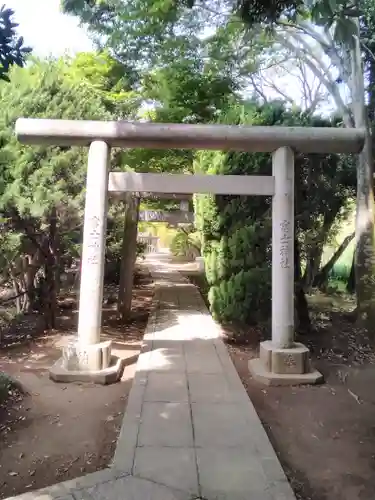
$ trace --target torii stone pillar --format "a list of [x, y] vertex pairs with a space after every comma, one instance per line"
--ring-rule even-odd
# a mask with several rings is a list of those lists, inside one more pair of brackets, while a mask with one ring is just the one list
[[249, 361], [249, 368], [255, 379], [270, 385], [288, 385], [311, 384], [316, 383], [323, 379], [322, 375], [310, 366], [308, 347], [294, 341], [294, 194], [294, 152], [288, 147], [281, 147], [274, 152], [272, 158], [272, 168], [275, 181], [275, 191], [272, 203], [272, 340], [260, 343], [260, 358]]
[[53, 380], [66, 382], [75, 381], [91, 381], [99, 383], [110, 383], [119, 379], [122, 369], [121, 359], [111, 356], [111, 341], [101, 342], [102, 307], [103, 297], [105, 255], [108, 201], [108, 185], [110, 148], [104, 141], [95, 141], [90, 144], [88, 159], [83, 239], [81, 262], [81, 274], [78, 327], [78, 336], [76, 341], [63, 348], [63, 356], [50, 368], [50, 375]]
[[102, 314], [103, 288], [107, 219], [108, 200], [107, 188], [109, 169], [109, 158], [110, 150], [106, 143], [101, 141], [91, 143], [89, 150], [86, 187], [83, 240], [81, 264], [80, 300], [79, 309], [78, 332], [78, 343], [86, 346], [100, 343], [100, 337]]
[[272, 345], [281, 349], [292, 347], [294, 342], [294, 154], [290, 148], [284, 147], [273, 153], [272, 163], [273, 175], [275, 179], [275, 193], [272, 204]]

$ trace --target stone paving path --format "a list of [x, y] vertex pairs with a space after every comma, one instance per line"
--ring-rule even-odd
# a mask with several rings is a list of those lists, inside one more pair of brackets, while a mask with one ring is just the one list
[[159, 256], [148, 260], [155, 282], [155, 308], [148, 325], [112, 466], [108, 469], [15, 498], [19, 500], [172, 500], [295, 500], [294, 495], [254, 408], [245, 391], [220, 336], [220, 329], [212, 320], [197, 289], [168, 265], [167, 257]]

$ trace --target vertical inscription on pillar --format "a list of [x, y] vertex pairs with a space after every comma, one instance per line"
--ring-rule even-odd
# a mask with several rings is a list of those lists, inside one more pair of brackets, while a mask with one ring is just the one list
[[79, 365], [80, 369], [85, 369], [89, 367], [89, 355], [87, 351], [81, 348], [77, 351], [78, 367]]
[[290, 262], [289, 258], [290, 252], [290, 246], [292, 242], [291, 233], [291, 222], [285, 219], [280, 223], [280, 264], [281, 268], [288, 269], [290, 268]]
[[291, 354], [287, 354], [284, 361], [286, 366], [289, 368], [295, 368], [297, 365], [295, 357]]
[[100, 236], [100, 230], [101, 222], [99, 216], [94, 216], [89, 219], [89, 239], [87, 247], [88, 249], [88, 255], [87, 260], [88, 264], [95, 265], [99, 265]]
[[89, 355], [88, 351], [79, 346], [75, 343], [70, 343], [65, 347], [63, 349], [63, 365], [66, 369], [71, 370], [79, 370], [86, 369], [89, 365]]

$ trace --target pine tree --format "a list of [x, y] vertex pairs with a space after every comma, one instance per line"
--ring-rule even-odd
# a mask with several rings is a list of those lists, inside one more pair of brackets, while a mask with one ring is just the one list
[[66, 77], [67, 67], [63, 60], [49, 61], [35, 61], [25, 69], [15, 68], [10, 71], [11, 83], [0, 84], [0, 96], [2, 103], [0, 111], [0, 216], [3, 229], [0, 241], [0, 275], [11, 280], [22, 298], [20, 308], [25, 311], [41, 307], [46, 317], [46, 327], [53, 327], [55, 320], [56, 294], [58, 289], [60, 263], [63, 247], [79, 237], [84, 193], [84, 185], [87, 157], [87, 151], [79, 148], [40, 147], [25, 146], [18, 142], [14, 134], [15, 120], [20, 117], [70, 119], [105, 119], [111, 117], [100, 96], [92, 91], [90, 87]]

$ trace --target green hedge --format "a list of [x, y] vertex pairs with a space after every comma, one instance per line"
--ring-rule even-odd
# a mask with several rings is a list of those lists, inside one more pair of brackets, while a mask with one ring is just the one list
[[[271, 235], [270, 198], [258, 197], [222, 195], [200, 195], [195, 197], [196, 226], [202, 235], [202, 252], [205, 259], [206, 277], [210, 286], [209, 299], [212, 314], [216, 319], [226, 322], [237, 321], [247, 323], [255, 322], [270, 315], [271, 268], [270, 264], [271, 254], [270, 241]], [[194, 168], [197, 173], [242, 175], [247, 174], [270, 175], [272, 170], [270, 155], [227, 152], [203, 152], [198, 155]], [[240, 121], [236, 116], [240, 111], [246, 122], [261, 124], [271, 124], [275, 120], [267, 121], [261, 115], [253, 114], [253, 108], [247, 115], [243, 114], [243, 108], [231, 110], [227, 118], [233, 123]]]
[[[195, 195], [194, 200], [196, 226], [202, 236], [202, 253], [205, 259], [206, 276], [210, 287], [209, 296], [211, 311], [217, 320], [227, 322], [239, 321], [248, 324], [262, 320], [269, 320], [271, 315], [271, 237], [272, 233], [271, 208], [271, 197], [217, 195]], [[297, 154], [295, 160], [296, 235], [301, 257], [300, 268], [310, 246], [317, 244], [314, 238], [321, 230], [326, 214], [331, 212], [334, 202], [343, 207], [351, 192], [351, 183], [355, 182], [355, 172], [341, 155], [308, 155]], [[194, 167], [195, 173], [243, 175], [272, 175], [272, 163], [270, 154], [231, 152], [203, 151], [196, 156]], [[288, 111], [278, 102], [263, 106], [251, 103], [245, 106], [234, 106], [221, 118], [220, 123], [247, 125], [287, 125], [332, 126], [329, 122], [318, 117], [309, 118], [297, 111]]]
[[200, 255], [201, 248], [200, 233], [195, 231], [178, 229], [170, 244], [170, 250], [172, 255], [180, 257], [187, 257], [193, 259]]

